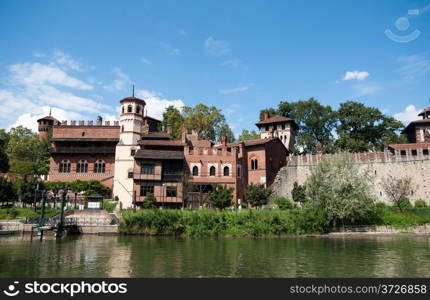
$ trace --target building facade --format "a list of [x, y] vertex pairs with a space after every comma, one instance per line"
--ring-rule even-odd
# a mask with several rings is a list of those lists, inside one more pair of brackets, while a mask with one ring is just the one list
[[216, 184], [233, 188], [233, 201], [245, 200], [244, 190], [248, 184], [262, 184], [269, 187], [273, 182], [280, 168], [285, 165], [294, 142], [294, 133], [298, 127], [293, 120], [281, 117], [266, 118], [261, 132], [261, 138], [235, 143], [227, 143], [224, 137], [218, 144], [208, 140], [201, 139], [196, 132], [188, 132], [184, 128], [180, 140], [173, 140], [170, 135], [170, 127], [161, 132], [161, 121], [144, 114], [146, 104], [144, 100], [134, 97], [127, 97], [120, 101], [120, 120], [112, 123], [108, 121], [103, 123], [100, 117], [94, 122], [59, 121], [50, 116], [38, 120], [40, 138], [46, 138], [52, 131], [52, 153], [48, 181], [99, 180], [112, 190], [112, 197], [118, 197], [122, 208], [140, 207], [149, 193], [154, 195], [159, 206], [174, 207], [203, 207], [208, 205], [207, 196]]

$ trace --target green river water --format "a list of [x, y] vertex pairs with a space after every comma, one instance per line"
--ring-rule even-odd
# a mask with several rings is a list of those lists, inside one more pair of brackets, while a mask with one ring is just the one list
[[430, 236], [404, 235], [376, 235], [266, 238], [185, 238], [129, 236], [102, 236], [92, 235], [70, 236], [57, 240], [52, 237], [46, 237], [42, 242], [36, 238], [31, 241], [29, 235], [0, 236], [0, 277], [430, 277]]

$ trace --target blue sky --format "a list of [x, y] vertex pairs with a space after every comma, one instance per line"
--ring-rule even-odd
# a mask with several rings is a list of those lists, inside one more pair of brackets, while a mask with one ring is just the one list
[[[178, 107], [203, 103], [220, 107], [237, 135], [242, 128], [255, 129], [259, 109], [276, 106], [280, 101], [316, 98], [322, 103], [336, 107], [343, 101], [354, 100], [375, 106], [405, 122], [416, 118], [417, 111], [429, 105], [430, 91], [430, 0], [402, 1], [333, 1], [76, 1], [15, 1], [1, 0], [0, 8], [0, 129], [21, 124], [35, 128], [35, 120], [53, 109], [53, 115], [61, 120], [70, 119], [94, 120], [99, 113], [107, 119], [118, 119], [118, 100], [131, 94], [131, 85], [136, 84], [136, 94], [147, 101], [148, 114], [159, 118], [165, 106], [172, 104]], [[386, 29], [392, 31], [390, 37], [385, 34]]]

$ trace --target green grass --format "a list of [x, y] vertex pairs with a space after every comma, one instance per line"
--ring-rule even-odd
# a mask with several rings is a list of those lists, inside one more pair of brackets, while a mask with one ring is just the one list
[[319, 213], [312, 212], [307, 210], [268, 210], [260, 211], [246, 210], [235, 212], [230, 211], [202, 210], [191, 211], [171, 210], [141, 210], [136, 212], [128, 211], [123, 211], [119, 232], [133, 234], [158, 235], [214, 236], [222, 235], [241, 236], [253, 236], [276, 235], [292, 234], [321, 233], [326, 230], [325, 218]]
[[413, 227], [425, 224], [430, 222], [430, 208], [414, 208], [412, 207], [407, 209], [403, 212], [400, 212], [397, 208], [391, 207], [382, 207], [377, 209], [376, 217], [372, 225], [383, 225], [392, 226], [396, 228], [404, 228]]
[[[35, 212], [34, 213], [33, 209], [27, 208], [22, 208], [12, 207], [10, 208], [0, 208], [0, 220], [12, 220], [21, 218], [32, 217], [36, 217], [40, 216], [40, 209], [39, 209]], [[50, 217], [54, 216], [59, 213], [59, 210], [55, 209], [47, 209], [49, 208], [45, 209], [45, 217]]]

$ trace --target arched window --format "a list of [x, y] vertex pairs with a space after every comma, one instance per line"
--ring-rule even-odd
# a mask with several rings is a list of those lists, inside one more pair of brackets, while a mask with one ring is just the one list
[[223, 175], [226, 176], [230, 176], [230, 170], [228, 166], [225, 166], [223, 170]]
[[128, 113], [131, 113], [132, 111], [132, 105], [128, 105], [127, 110]]
[[121, 126], [121, 132], [124, 132], [124, 126]]
[[70, 173], [70, 167], [71, 163], [70, 160], [62, 160], [60, 163], [59, 168], [59, 172], [62, 173]]
[[124, 106], [122, 106], [122, 115], [124, 112]]
[[139, 114], [140, 112], [140, 106], [136, 106], [136, 114]]
[[256, 159], [252, 159], [251, 162], [251, 169], [253, 170], [257, 170], [258, 168], [258, 160]]
[[197, 166], [194, 166], [192, 170], [192, 175], [194, 176], [198, 176], [199, 174], [199, 170]]
[[212, 176], [216, 176], [216, 168], [213, 166], [211, 166], [209, 171], [209, 175]]
[[79, 173], [87, 173], [88, 171], [88, 162], [85, 160], [79, 160], [77, 164], [77, 168], [76, 172]]
[[105, 173], [105, 162], [102, 160], [97, 160], [94, 166], [94, 173]]

